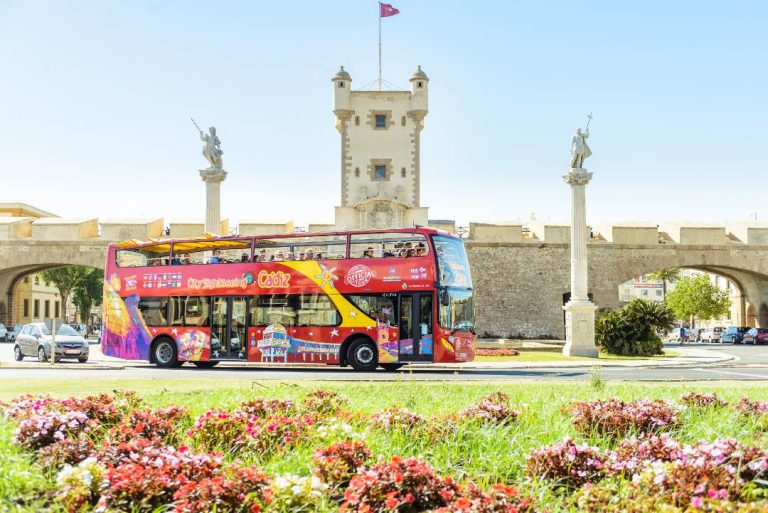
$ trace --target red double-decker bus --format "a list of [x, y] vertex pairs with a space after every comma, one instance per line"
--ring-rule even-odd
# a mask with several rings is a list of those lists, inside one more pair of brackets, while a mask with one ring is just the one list
[[102, 342], [104, 354], [126, 359], [147, 360], [163, 367], [174, 367], [188, 361], [200, 367], [211, 367], [224, 360], [270, 363], [295, 363], [348, 365], [367, 372], [379, 366], [392, 371], [409, 362], [465, 362], [474, 359], [475, 338], [472, 282], [463, 242], [449, 233], [427, 228], [399, 229], [263, 236], [241, 236], [123, 242], [109, 245], [105, 269]]

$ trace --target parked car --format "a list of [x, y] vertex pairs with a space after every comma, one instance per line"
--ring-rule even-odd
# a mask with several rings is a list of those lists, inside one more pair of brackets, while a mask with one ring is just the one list
[[14, 342], [23, 328], [23, 324], [16, 324], [10, 332], [9, 330], [9, 337], [11, 342]]
[[745, 333], [751, 328], [747, 327], [739, 327], [731, 326], [721, 333], [721, 343], [729, 343], [738, 344], [742, 343], [743, 338]]
[[705, 329], [701, 334], [701, 342], [708, 342], [712, 343], [721, 341], [721, 335], [725, 328], [721, 327], [716, 327]]
[[744, 344], [751, 344], [755, 345], [768, 343], [768, 328], [751, 328], [744, 334], [742, 340]]
[[85, 338], [87, 337], [88, 331], [86, 324], [80, 323], [70, 323], [69, 326], [76, 330], [78, 334]]
[[9, 341], [9, 333], [5, 325], [1, 324], [0, 325], [0, 341], [7, 342]]
[[[14, 344], [14, 356], [17, 362], [28, 356], [36, 356], [40, 362], [50, 361], [51, 351], [51, 332], [44, 323], [32, 323], [23, 327]], [[87, 362], [89, 355], [89, 343], [69, 325], [63, 324], [57, 328], [55, 335], [55, 357], [57, 361], [63, 358], [75, 358], [82, 363]]]

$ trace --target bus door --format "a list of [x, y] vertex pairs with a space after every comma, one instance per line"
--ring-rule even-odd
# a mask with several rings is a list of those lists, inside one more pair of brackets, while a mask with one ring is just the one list
[[401, 293], [399, 297], [399, 361], [433, 361], [433, 292], [416, 292], [414, 293]]
[[247, 359], [246, 346], [246, 325], [247, 297], [213, 297], [211, 308], [212, 315], [211, 330], [211, 359], [226, 358], [236, 358]]

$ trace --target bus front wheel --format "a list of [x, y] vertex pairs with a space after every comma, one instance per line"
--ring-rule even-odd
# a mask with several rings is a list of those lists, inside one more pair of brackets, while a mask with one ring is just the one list
[[180, 366], [182, 364], [178, 360], [178, 353], [176, 343], [169, 338], [162, 338], [155, 343], [153, 347], [153, 357], [154, 361], [158, 367], [168, 368]]
[[347, 354], [347, 360], [354, 370], [359, 371], [374, 371], [378, 365], [377, 351], [372, 341], [366, 338], [358, 338], [350, 344]]

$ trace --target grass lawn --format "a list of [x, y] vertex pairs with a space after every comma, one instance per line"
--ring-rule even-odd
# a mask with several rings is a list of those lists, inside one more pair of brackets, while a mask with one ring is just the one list
[[[149, 406], [182, 405], [190, 408], [191, 416], [177, 427], [181, 437], [192, 424], [195, 416], [213, 408], [234, 409], [241, 402], [259, 397], [291, 399], [299, 403], [308, 392], [321, 388], [335, 391], [347, 401], [346, 411], [360, 415], [347, 417], [354, 431], [362, 434], [374, 457], [417, 456], [429, 462], [439, 474], [474, 480], [484, 487], [499, 482], [511, 484], [540, 501], [540, 509], [554, 512], [577, 511], [570, 492], [564, 494], [549, 481], [527, 478], [525, 457], [535, 449], [562, 441], [566, 435], [604, 449], [615, 447], [616, 441], [597, 434], [583, 434], [575, 429], [568, 414], [560, 410], [571, 401], [615, 397], [626, 399], [661, 398], [676, 400], [686, 391], [715, 392], [733, 405], [743, 396], [768, 401], [768, 388], [763, 384], [645, 384], [617, 383], [594, 387], [587, 382], [575, 383], [438, 383], [408, 382], [405, 376], [403, 381], [383, 384], [364, 382], [292, 382], [264, 384], [249, 380], [120, 380], [120, 388], [137, 391]], [[398, 407], [428, 417], [459, 412], [494, 391], [502, 391], [509, 395], [512, 408], [521, 412], [517, 420], [509, 424], [481, 424], [460, 422], [449, 435], [437, 438], [395, 430], [370, 430], [365, 416], [392, 407]], [[21, 450], [12, 440], [15, 424], [0, 416], [0, 511], [39, 511], [51, 504], [44, 497], [56, 488], [54, 469], [39, 467], [32, 454]], [[740, 416], [733, 408], [688, 409], [680, 407], [681, 426], [670, 433], [683, 443], [732, 437], [745, 443], [768, 447], [765, 418]], [[44, 394], [63, 397], [113, 391], [116, 383], [108, 380], [0, 380], [0, 402], [25, 393]], [[237, 454], [238, 460], [259, 465], [268, 475], [288, 473], [309, 476], [311, 455], [315, 449], [335, 440], [320, 440], [312, 435], [291, 451], [264, 458], [255, 452]], [[314, 510], [332, 512], [338, 511], [337, 504], [329, 500]]]
[[[581, 357], [569, 357], [563, 356], [561, 352], [539, 351], [520, 351], [519, 356], [477, 356], [475, 361], [482, 362], [517, 362], [521, 363], [544, 362], [581, 361], [595, 361], [591, 358]], [[665, 350], [663, 355], [658, 355], [646, 357], [620, 356], [601, 352], [598, 358], [609, 360], [628, 360], [626, 361], [638, 360], [668, 358], [678, 357], [682, 354], [677, 351]]]

